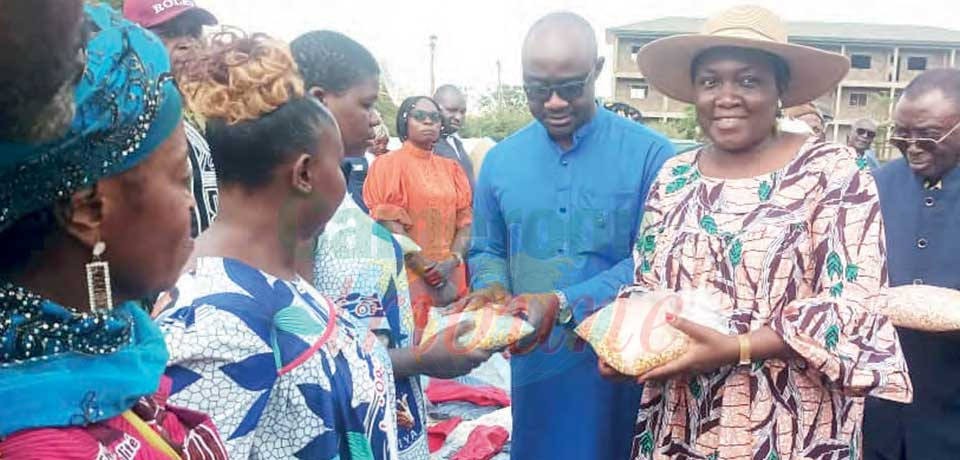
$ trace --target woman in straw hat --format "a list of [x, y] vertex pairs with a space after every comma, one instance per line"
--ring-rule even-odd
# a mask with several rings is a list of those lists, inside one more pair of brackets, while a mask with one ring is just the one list
[[637, 59], [650, 83], [667, 96], [696, 105], [698, 123], [711, 142], [699, 149], [676, 157], [665, 165], [649, 194], [636, 253], [636, 281], [623, 295], [641, 294], [654, 289], [701, 290], [712, 300], [708, 304], [725, 318], [726, 334], [705, 328], [680, 315], [668, 315], [667, 322], [691, 337], [688, 352], [676, 360], [639, 377], [646, 384], [634, 442], [635, 459], [670, 458], [724, 459], [859, 458], [863, 401], [867, 395], [908, 402], [913, 393], [895, 330], [886, 318], [875, 313], [881, 289], [887, 282], [882, 222], [873, 177], [857, 168], [856, 153], [846, 147], [818, 142], [815, 137], [779, 132], [775, 127], [779, 107], [803, 104], [830, 90], [846, 74], [849, 64], [843, 56], [787, 43], [785, 27], [773, 13], [758, 7], [734, 7], [707, 21], [703, 33], [666, 38], [647, 45]]

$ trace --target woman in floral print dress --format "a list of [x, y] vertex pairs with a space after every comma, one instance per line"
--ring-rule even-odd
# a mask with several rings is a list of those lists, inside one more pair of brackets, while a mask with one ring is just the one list
[[657, 289], [702, 290], [726, 320], [727, 335], [668, 314], [667, 322], [691, 336], [691, 346], [683, 357], [639, 377], [645, 387], [632, 451], [635, 459], [859, 459], [863, 403], [866, 395], [909, 402], [912, 391], [896, 333], [890, 321], [874, 312], [887, 281], [882, 221], [873, 176], [858, 168], [856, 153], [845, 147], [775, 130], [779, 102], [786, 106], [807, 102], [828, 91], [845, 75], [849, 64], [842, 56], [788, 44], [778, 17], [758, 7], [738, 7], [707, 21], [704, 34], [667, 39], [648, 45], [639, 58], [641, 69], [655, 87], [672, 97], [695, 105], [699, 125], [711, 143], [668, 161], [649, 194], [636, 249], [636, 284], [623, 290], [624, 297]]

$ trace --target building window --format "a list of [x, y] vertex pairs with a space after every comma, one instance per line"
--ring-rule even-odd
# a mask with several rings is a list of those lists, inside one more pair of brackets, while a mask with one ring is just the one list
[[913, 71], [925, 71], [927, 68], [927, 57], [909, 57], [907, 64], [908, 70]]
[[867, 93], [855, 93], [850, 93], [849, 105], [855, 107], [865, 107], [867, 104]]
[[648, 85], [630, 85], [630, 98], [632, 99], [639, 100], [646, 99], [648, 94]]
[[869, 55], [855, 54], [851, 56], [851, 64], [852, 68], [857, 69], [870, 69], [872, 64], [872, 57]]
[[637, 59], [638, 54], [641, 49], [642, 49], [642, 45], [633, 45], [631, 48], [631, 60], [635, 62]]

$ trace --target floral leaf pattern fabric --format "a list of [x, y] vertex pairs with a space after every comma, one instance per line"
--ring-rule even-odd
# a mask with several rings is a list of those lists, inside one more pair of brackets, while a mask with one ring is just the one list
[[[700, 175], [697, 162], [700, 150], [681, 155], [667, 162], [649, 195], [635, 253], [636, 284], [623, 290], [621, 295], [657, 289], [705, 289], [726, 319], [730, 334], [743, 334], [767, 325], [776, 330], [799, 357], [794, 359], [768, 359], [747, 367], [727, 366], [706, 375], [645, 385], [632, 453], [634, 460], [665, 459], [727, 459], [762, 460], [858, 458], [864, 397], [868, 395], [898, 401], [909, 401], [913, 393], [895, 330], [886, 318], [874, 313], [887, 282], [883, 225], [872, 175], [859, 169], [854, 152], [846, 147], [809, 141], [788, 165], [773, 174], [749, 179], [723, 180]], [[680, 185], [677, 177], [689, 178]]]
[[[403, 348], [412, 346], [414, 321], [408, 280], [400, 247], [388, 230], [362, 211], [351, 196], [346, 197], [318, 240], [316, 252], [315, 283], [318, 290], [335, 301], [338, 307], [351, 314], [372, 331], [385, 338], [389, 348]], [[401, 460], [427, 460], [429, 456], [426, 431], [426, 404], [419, 376], [396, 380], [396, 390], [399, 452]]]
[[[354, 318], [344, 313], [303, 280], [287, 281], [276, 278], [240, 262], [228, 259], [200, 258], [193, 272], [183, 275], [177, 284], [175, 302], [163, 310], [158, 319], [172, 357], [166, 374], [173, 379], [173, 402], [208, 413], [222, 432], [231, 458], [282, 459], [298, 458], [324, 460], [355, 458], [390, 460], [398, 459], [395, 421], [392, 371], [385, 347]], [[357, 452], [357, 436], [367, 441]]]

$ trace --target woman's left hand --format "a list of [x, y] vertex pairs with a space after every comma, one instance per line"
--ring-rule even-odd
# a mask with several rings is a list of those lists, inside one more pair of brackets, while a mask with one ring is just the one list
[[671, 314], [667, 314], [667, 322], [673, 327], [686, 334], [689, 338], [689, 344], [686, 352], [679, 358], [664, 365], [649, 371], [638, 377], [637, 382], [642, 383], [649, 381], [664, 381], [682, 375], [698, 375], [713, 371], [723, 366], [736, 363], [739, 359], [739, 342], [736, 336], [725, 335], [709, 328]]
[[444, 280], [449, 280], [451, 276], [454, 271], [459, 265], [459, 260], [453, 257], [451, 257], [443, 261], [437, 263], [436, 269], [442, 276]]

